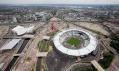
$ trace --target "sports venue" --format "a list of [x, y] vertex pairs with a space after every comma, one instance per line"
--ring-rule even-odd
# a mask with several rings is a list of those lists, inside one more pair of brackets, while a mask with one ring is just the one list
[[60, 31], [57, 33], [56, 34], [53, 39], [53, 42], [56, 49], [62, 53], [67, 55], [74, 56], [83, 56], [87, 55], [96, 50], [96, 48], [98, 43], [96, 37], [90, 32], [80, 28], [76, 29], [78, 28], [73, 29], [75, 28], [71, 29], [64, 29]]

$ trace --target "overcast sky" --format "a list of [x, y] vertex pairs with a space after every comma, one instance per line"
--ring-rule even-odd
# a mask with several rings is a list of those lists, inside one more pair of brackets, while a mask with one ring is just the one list
[[119, 0], [0, 0], [0, 4], [119, 4]]

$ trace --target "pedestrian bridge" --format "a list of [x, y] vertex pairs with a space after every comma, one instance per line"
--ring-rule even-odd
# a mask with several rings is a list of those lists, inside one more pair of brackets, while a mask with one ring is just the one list
[[46, 57], [48, 53], [49, 52], [40, 52], [36, 54], [36, 57]]
[[96, 60], [95, 60], [91, 61], [91, 62], [95, 68], [99, 71], [105, 71], [99, 64]]
[[15, 54], [12, 56], [20, 56], [22, 54]]

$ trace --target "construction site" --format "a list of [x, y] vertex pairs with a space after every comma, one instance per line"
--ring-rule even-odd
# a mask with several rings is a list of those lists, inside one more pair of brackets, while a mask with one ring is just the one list
[[[108, 50], [102, 42], [105, 34], [107, 37], [109, 34], [109, 33], [103, 26], [90, 22], [68, 22], [60, 19], [56, 17], [52, 17], [47, 23], [45, 22], [39, 22], [38, 24], [26, 25], [17, 25], [6, 27], [8, 26], [3, 26], [1, 27], [5, 29], [0, 30], [0, 34], [1, 38], [0, 43], [0, 70], [3, 71], [80, 71], [90, 69], [90, 70], [99, 71], [109, 71], [101, 65], [101, 61], [103, 58], [105, 53], [106, 55], [111, 54], [115, 55], [114, 54]], [[73, 37], [77, 38], [80, 43], [75, 44], [70, 41], [71, 43], [72, 44], [65, 43], [67, 42]], [[97, 28], [94, 28], [95, 26], [102, 30], [94, 30]], [[5, 31], [3, 34], [2, 31]], [[74, 42], [76, 40], [72, 41]]]

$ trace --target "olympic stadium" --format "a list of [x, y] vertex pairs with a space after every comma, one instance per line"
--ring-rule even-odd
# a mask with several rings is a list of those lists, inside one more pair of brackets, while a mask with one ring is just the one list
[[79, 29], [75, 28], [77, 29], [64, 29], [62, 30], [57, 33], [56, 34], [53, 39], [53, 42], [56, 49], [60, 52], [67, 55], [74, 56], [83, 56], [87, 55], [96, 50], [97, 44], [98, 44], [95, 36], [90, 32], [83, 29], [77, 28]]

